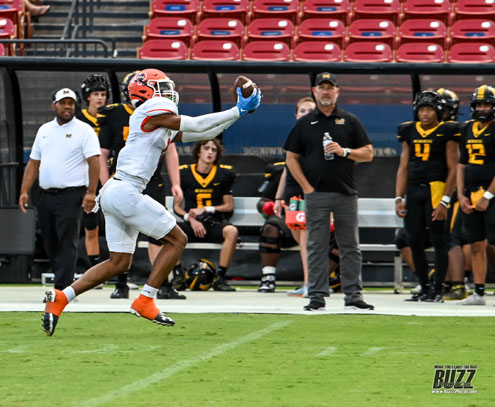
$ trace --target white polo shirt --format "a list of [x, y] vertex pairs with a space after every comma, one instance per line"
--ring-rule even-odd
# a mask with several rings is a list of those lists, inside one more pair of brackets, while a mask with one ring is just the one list
[[39, 179], [40, 187], [44, 189], [73, 187], [89, 185], [89, 176], [87, 158], [101, 154], [98, 138], [92, 127], [74, 117], [71, 121], [63, 125], [59, 125], [56, 118], [52, 121], [44, 124], [39, 128], [29, 158], [40, 161]]

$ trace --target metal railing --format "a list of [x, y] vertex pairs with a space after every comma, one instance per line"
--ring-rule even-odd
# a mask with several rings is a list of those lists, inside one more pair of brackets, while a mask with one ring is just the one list
[[10, 49], [11, 56], [33, 56], [54, 57], [77, 58], [85, 58], [89, 57], [98, 58], [108, 58], [108, 48], [105, 42], [100, 39], [4, 39], [0, 38], [0, 43], [5, 45], [5, 49]]

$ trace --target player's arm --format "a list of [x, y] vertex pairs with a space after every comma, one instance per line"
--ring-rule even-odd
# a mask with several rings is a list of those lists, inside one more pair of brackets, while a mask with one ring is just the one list
[[314, 188], [309, 182], [304, 174], [301, 166], [299, 161], [300, 155], [291, 151], [287, 151], [286, 159], [286, 163], [289, 170], [294, 178], [298, 183], [305, 194], [308, 194], [314, 192]]
[[275, 201], [273, 210], [275, 215], [279, 217], [283, 216], [282, 215], [282, 197], [284, 196], [285, 192], [286, 181], [287, 175], [287, 167], [285, 167], [280, 178], [279, 184], [276, 193], [275, 197]]
[[35, 160], [31, 158], [28, 162], [26, 166], [22, 181], [19, 200], [19, 207], [23, 213], [27, 212], [26, 208], [28, 204], [28, 194], [31, 189], [34, 182], [38, 177], [39, 174], [40, 160]]
[[108, 159], [110, 154], [110, 150], [103, 148], [101, 148], [101, 154], [99, 157], [100, 170], [99, 177], [100, 182], [102, 186], [107, 182], [110, 176], [108, 168]]
[[475, 210], [478, 211], [483, 212], [487, 210], [490, 202], [493, 198], [495, 194], [495, 177], [494, 177], [491, 182], [489, 186], [484, 193], [482, 197], [478, 201], [474, 207]]
[[396, 214], [400, 217], [405, 217], [405, 203], [404, 199], [406, 191], [408, 174], [408, 169], [410, 152], [410, 148], [407, 142], [402, 141], [402, 149], [399, 166], [397, 171], [396, 180], [396, 195], [395, 202]]
[[457, 172], [456, 176], [457, 190], [458, 200], [462, 210], [468, 214], [473, 211], [473, 207], [471, 203], [469, 198], [464, 194], [465, 184], [465, 164], [458, 163], [457, 166]]
[[445, 196], [446, 195], [450, 197], [453, 193], [456, 182], [456, 173], [457, 165], [459, 161], [459, 144], [454, 141], [448, 141], [446, 147], [446, 159], [448, 171], [446, 182]]
[[180, 199], [182, 202], [183, 194], [180, 183], [179, 160], [175, 144], [170, 144], [167, 149], [165, 153], [165, 158], [167, 169], [168, 174], [171, 184], [171, 192], [175, 199]]

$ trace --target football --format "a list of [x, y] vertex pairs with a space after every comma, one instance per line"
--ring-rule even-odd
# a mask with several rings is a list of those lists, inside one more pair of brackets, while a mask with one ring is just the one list
[[[249, 97], [252, 93], [253, 92], [256, 85], [253, 81], [248, 78], [244, 76], [239, 76], [234, 80], [233, 91], [234, 101], [237, 102], [237, 87], [241, 88], [242, 96], [245, 97]], [[251, 113], [255, 111], [253, 110], [248, 112]]]

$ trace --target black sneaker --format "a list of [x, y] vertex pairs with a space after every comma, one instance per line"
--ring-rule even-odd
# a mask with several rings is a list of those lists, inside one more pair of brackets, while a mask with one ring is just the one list
[[309, 304], [303, 307], [305, 311], [316, 311], [325, 309], [325, 302], [323, 299], [315, 298], [311, 298]]
[[411, 298], [407, 299], [403, 300], [405, 301], [410, 302], [423, 302], [427, 300], [428, 298], [428, 294], [426, 293], [420, 292], [416, 294], [413, 294]]
[[361, 299], [351, 302], [345, 304], [345, 309], [364, 310], [374, 310], [374, 306], [369, 304], [368, 304]]
[[214, 277], [214, 278], [212, 286], [214, 291], [220, 291], [231, 292], [236, 291], [235, 288], [234, 288], [227, 284], [227, 283], [223, 277], [219, 275], [218, 275]]
[[162, 286], [161, 286], [157, 293], [157, 299], [186, 299], [186, 296], [178, 293], [174, 288], [169, 285], [164, 285]]
[[425, 301], [425, 302], [429, 302], [442, 303], [444, 302], [443, 296], [440, 294], [435, 294], [433, 295], [428, 297]]
[[123, 287], [116, 287], [109, 297], [112, 299], [125, 299], [129, 298], [129, 286], [128, 288], [127, 285]]
[[275, 275], [273, 274], [267, 274], [262, 277], [260, 285], [257, 291], [260, 292], [264, 293], [268, 293], [275, 292], [275, 286], [276, 288], [275, 280], [276, 282]]

